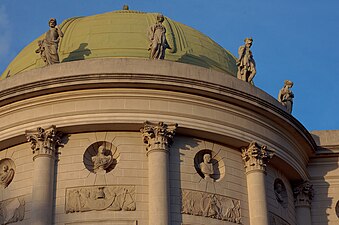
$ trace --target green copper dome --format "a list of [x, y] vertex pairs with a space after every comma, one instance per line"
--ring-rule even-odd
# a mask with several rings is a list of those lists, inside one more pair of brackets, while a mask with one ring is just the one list
[[[121, 10], [97, 15], [83, 17], [73, 18], [63, 21], [60, 27], [64, 34], [59, 44], [59, 55], [61, 63], [65, 62], [95, 58], [113, 57], [116, 58], [149, 58], [149, 42], [147, 34], [148, 28], [156, 22], [157, 13], [146, 13], [128, 10]], [[192, 28], [165, 17], [164, 25], [167, 31], [166, 36], [168, 42], [172, 49], [167, 49], [165, 60], [168, 60], [191, 64], [226, 72], [232, 76], [236, 76], [237, 68], [235, 64], [235, 57], [228, 51], [200, 32]], [[3, 78], [36, 68], [43, 67], [44, 63], [40, 57], [35, 51], [38, 47], [37, 41], [43, 39], [43, 34], [24, 48], [10, 64], [3, 73], [1, 77]], [[46, 31], [49, 29], [46, 24]]]

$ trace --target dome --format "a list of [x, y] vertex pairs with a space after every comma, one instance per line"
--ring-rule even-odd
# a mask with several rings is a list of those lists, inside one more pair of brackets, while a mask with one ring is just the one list
[[[96, 58], [103, 58], [107, 57], [116, 58], [149, 58], [147, 30], [150, 26], [156, 22], [156, 13], [147, 13], [129, 10], [120, 10], [91, 16], [71, 18], [62, 22], [59, 26], [65, 35], [59, 44], [59, 55], [61, 63], [72, 61]], [[236, 76], [237, 69], [235, 63], [235, 57], [228, 51], [223, 48], [208, 37], [200, 32], [192, 28], [165, 17], [164, 25], [167, 31], [166, 35], [169, 43], [172, 49], [167, 49], [165, 59], [167, 60], [191, 64], [228, 73], [229, 75]], [[2, 78], [14, 75], [29, 70], [45, 66], [44, 63], [35, 51], [38, 48], [37, 41], [43, 39], [44, 33], [41, 36], [26, 46], [9, 65], [3, 73]]]

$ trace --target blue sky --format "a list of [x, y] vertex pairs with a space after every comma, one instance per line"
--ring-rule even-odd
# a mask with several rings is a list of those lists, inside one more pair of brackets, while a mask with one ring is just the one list
[[234, 1], [222, 0], [207, 1], [203, 0], [173, 0], [169, 1], [157, 0], [63, 0], [54, 1], [40, 0], [0, 0], [0, 74], [4, 70], [12, 59], [29, 43], [48, 30], [47, 21], [52, 17], [56, 17], [59, 23], [70, 17], [92, 15], [121, 9], [124, 4], [128, 4], [130, 9], [148, 12], [160, 12], [174, 20], [192, 27], [204, 33], [230, 52], [237, 56], [237, 49], [242, 44], [245, 37], [252, 36], [254, 40], [252, 51], [257, 64], [257, 74], [254, 80], [256, 86], [276, 97], [285, 79], [293, 80], [294, 84], [292, 89], [295, 95], [294, 106], [292, 114], [309, 130], [320, 130], [339, 129], [339, 103], [338, 99], [339, 67], [339, 45], [335, 43], [339, 35], [339, 0], [297, 0], [259, 0], [238, 0]]

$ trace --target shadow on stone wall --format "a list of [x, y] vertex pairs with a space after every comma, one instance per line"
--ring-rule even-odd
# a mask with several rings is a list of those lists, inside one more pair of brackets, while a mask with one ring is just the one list
[[67, 62], [71, 61], [84, 60], [85, 58], [85, 56], [89, 56], [92, 53], [90, 49], [87, 48], [88, 44], [89, 43], [81, 43], [77, 49], [69, 53], [68, 57], [67, 57], [62, 60], [62, 62]]
[[[310, 159], [309, 164], [310, 181], [313, 186], [314, 192], [314, 196], [312, 200], [311, 212], [312, 216], [312, 224], [316, 225], [331, 224], [338, 220], [338, 216], [339, 212], [337, 212], [336, 205], [339, 199], [334, 199], [333, 196], [337, 196], [334, 192], [333, 184], [338, 182], [338, 178], [328, 178], [333, 175], [333, 171], [338, 169], [338, 159], [337, 155], [339, 151], [338, 145], [320, 145], [320, 139], [316, 134], [312, 134], [313, 139], [314, 139], [318, 146], [317, 149], [317, 153], [316, 157]], [[329, 217], [336, 217], [335, 221], [330, 221]], [[333, 183], [332, 181], [328, 179], [333, 179]], [[332, 175], [330, 174], [332, 171]]]
[[169, 169], [170, 173], [169, 175], [170, 197], [171, 195], [170, 202], [170, 213], [171, 225], [182, 225], [183, 220], [181, 210], [182, 212], [182, 207], [181, 186], [182, 186], [181, 181], [181, 174], [182, 172], [180, 166], [182, 162], [181, 158], [185, 157], [185, 152], [190, 151], [198, 145], [199, 140], [193, 138], [176, 136], [173, 146], [171, 148]]

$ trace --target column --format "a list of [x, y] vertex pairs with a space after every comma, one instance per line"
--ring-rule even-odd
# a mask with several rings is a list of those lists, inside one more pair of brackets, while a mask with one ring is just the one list
[[266, 173], [266, 167], [269, 160], [273, 155], [272, 151], [268, 150], [266, 146], [259, 146], [256, 142], [252, 141], [248, 147], [242, 148], [242, 158], [244, 162], [245, 166], [247, 183], [248, 197], [249, 206], [250, 222], [251, 225], [269, 225], [267, 204], [265, 179]]
[[311, 217], [311, 201], [313, 197], [314, 193], [312, 185], [307, 181], [306, 181], [294, 187], [293, 191], [294, 195], [296, 214], [297, 225], [308, 225], [312, 224]]
[[149, 200], [149, 225], [169, 225], [169, 184], [168, 180], [169, 172], [169, 149], [172, 143], [177, 124], [171, 124], [167, 125], [162, 122], [157, 123], [153, 123], [146, 121], [143, 128], [140, 130], [142, 134], [144, 143], [146, 144], [146, 148], [148, 160]]
[[52, 224], [53, 218], [53, 208], [54, 204], [53, 200], [54, 186], [54, 169], [57, 151], [58, 146], [61, 145], [61, 132], [57, 132], [55, 125], [45, 129], [40, 127], [34, 130], [30, 130], [26, 131], [27, 140], [31, 143], [31, 147], [33, 151], [33, 159], [34, 163], [32, 197], [31, 224], [36, 225], [43, 225]]

